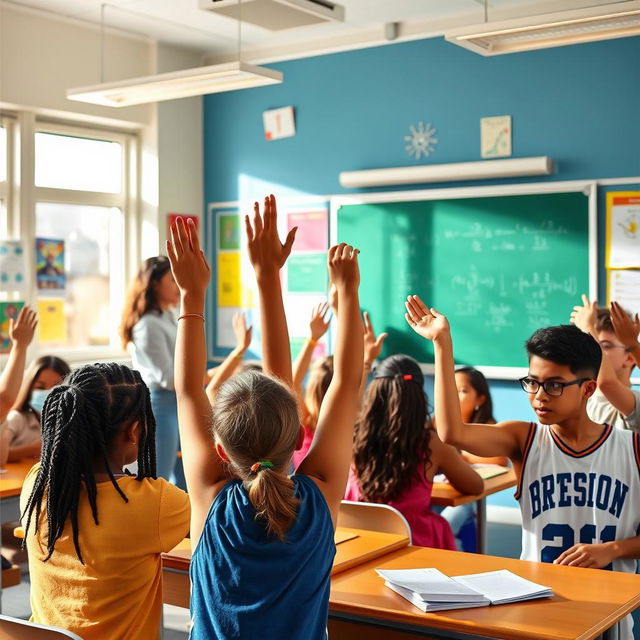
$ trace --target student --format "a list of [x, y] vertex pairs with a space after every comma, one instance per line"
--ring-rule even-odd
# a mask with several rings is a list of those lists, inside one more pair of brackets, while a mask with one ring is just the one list
[[583, 304], [575, 306], [570, 319], [577, 327], [593, 336], [600, 345], [603, 355], [597, 382], [599, 387], [588, 402], [587, 409], [590, 418], [595, 422], [611, 424], [615, 427], [640, 431], [640, 391], [632, 390], [630, 379], [635, 363], [632, 355], [616, 336], [609, 309], [598, 307], [596, 301], [591, 302], [584, 294], [582, 298]]
[[345, 496], [347, 500], [383, 503], [395, 507], [404, 515], [410, 525], [413, 545], [455, 550], [454, 538], [447, 521], [430, 509], [431, 493], [434, 475], [439, 472], [445, 473], [454, 487], [464, 493], [481, 493], [484, 481], [462, 458], [454, 448], [443, 444], [434, 430], [429, 427], [430, 420], [426, 395], [423, 389], [424, 379], [418, 363], [407, 355], [394, 355], [382, 361], [375, 371], [374, 378], [366, 391], [360, 416], [355, 428], [353, 452], [353, 463]]
[[[523, 517], [522, 559], [582, 567], [605, 568], [634, 573], [640, 552], [640, 539], [637, 535], [640, 524], [640, 462], [634, 453], [640, 445], [640, 435], [593, 422], [587, 415], [587, 400], [594, 393], [602, 353], [595, 339], [569, 324], [537, 330], [526, 343], [530, 372], [520, 381], [539, 420], [539, 424], [517, 421], [500, 422], [493, 426], [464, 424], [456, 398], [452, 342], [447, 318], [435, 310], [427, 308], [418, 296], [410, 296], [406, 304], [406, 320], [416, 333], [434, 342], [437, 429], [445, 441], [480, 456], [506, 455], [512, 460], [519, 482], [516, 494]], [[631, 622], [629, 617], [620, 623], [624, 638], [631, 638]]]
[[17, 319], [10, 318], [8, 334], [11, 346], [5, 367], [0, 376], [0, 423], [2, 423], [13, 406], [20, 390], [25, 366], [27, 349], [33, 338], [38, 321], [36, 313], [28, 306], [24, 306], [18, 315]]
[[362, 369], [362, 324], [359, 318], [357, 251], [343, 243], [330, 249], [328, 257], [329, 276], [338, 289], [340, 311], [333, 379], [321, 408], [314, 443], [295, 476], [287, 475], [294, 449], [304, 436], [299, 424], [297, 402], [291, 390], [292, 377], [289, 341], [283, 305], [279, 273], [291, 250], [296, 230], [290, 232], [283, 246], [278, 237], [275, 197], [265, 198], [263, 216], [255, 204], [253, 226], [246, 216], [249, 255], [257, 276], [260, 300], [264, 373], [250, 372], [230, 378], [218, 391], [210, 430], [210, 407], [201, 384], [206, 358], [203, 319], [205, 293], [211, 273], [199, 246], [196, 230], [191, 221], [186, 228], [181, 218], [172, 226], [168, 252], [181, 294], [183, 315], [179, 319], [176, 358], [176, 386], [185, 471], [192, 506], [191, 533], [192, 548], [191, 639], [246, 640], [260, 637], [314, 640], [326, 639], [330, 573], [335, 552], [334, 527], [347, 476]]
[[[42, 412], [42, 457], [25, 478], [20, 501], [30, 571], [32, 621], [67, 629], [87, 640], [115, 639], [146, 640], [160, 637], [162, 598], [161, 552], [169, 551], [188, 533], [189, 503], [187, 494], [162, 479], [156, 479], [155, 458], [155, 424], [148, 391], [138, 372], [114, 363], [82, 366], [49, 393]], [[138, 460], [138, 477], [123, 473], [123, 467]]]
[[640, 367], [640, 321], [637, 312], [633, 320], [622, 308], [616, 301], [611, 301], [611, 319], [615, 334], [618, 339], [625, 347], [625, 351], [633, 356], [636, 367]]
[[[463, 423], [495, 424], [496, 420], [493, 415], [493, 403], [488, 383], [483, 373], [472, 367], [461, 367], [455, 370], [455, 378]], [[440, 513], [449, 523], [454, 534], [457, 550], [475, 550], [475, 546], [471, 549], [465, 549], [459, 534], [465, 526], [475, 518], [476, 505], [473, 501], [454, 507], [446, 507]], [[460, 452], [465, 461], [471, 464], [494, 464], [504, 466], [509, 464], [508, 458], [501, 456], [487, 458], [476, 456], [465, 451]]]
[[236, 347], [231, 351], [220, 365], [208, 371], [211, 377], [206, 387], [206, 395], [213, 406], [219, 388], [223, 382], [233, 375], [241, 364], [243, 358], [251, 343], [252, 337], [252, 327], [247, 327], [245, 314], [242, 312], [238, 312], [233, 315], [232, 322], [232, 326], [236, 341]]
[[41, 356], [34, 361], [25, 375], [25, 380], [13, 408], [9, 413], [3, 426], [0, 435], [3, 442], [0, 446], [0, 451], [4, 451], [4, 457], [0, 457], [0, 465], [7, 461], [12, 462], [27, 458], [36, 458], [40, 456], [41, 440], [40, 418], [45, 399], [52, 388], [60, 383], [70, 372], [70, 367], [65, 361], [55, 356]]
[[299, 466], [311, 446], [322, 402], [331, 381], [333, 373], [333, 356], [318, 357], [312, 364], [306, 389], [303, 391], [302, 385], [311, 361], [312, 354], [320, 338], [325, 335], [330, 326], [329, 307], [328, 303], [321, 303], [313, 307], [309, 324], [309, 336], [305, 341], [293, 364], [293, 388], [297, 396], [300, 409], [301, 421], [304, 431], [304, 439], [300, 448], [295, 451], [293, 457], [294, 469]]

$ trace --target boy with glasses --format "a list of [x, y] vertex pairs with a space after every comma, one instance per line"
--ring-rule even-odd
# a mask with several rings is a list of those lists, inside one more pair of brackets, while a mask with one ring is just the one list
[[588, 414], [594, 422], [611, 424], [615, 427], [640, 431], [640, 391], [632, 390], [630, 379], [635, 363], [630, 349], [617, 337], [609, 308], [599, 308], [596, 301], [591, 302], [583, 294], [582, 299], [583, 304], [575, 306], [570, 321], [583, 331], [594, 337], [602, 349], [603, 357], [597, 380], [598, 388], [586, 405]]
[[[452, 341], [447, 318], [434, 309], [430, 309], [416, 296], [410, 296], [406, 304], [406, 321], [420, 335], [433, 341], [435, 357], [435, 409], [437, 429], [442, 441], [479, 456], [508, 456], [519, 479], [516, 497], [519, 501], [523, 520], [521, 559], [582, 567], [603, 568], [635, 573], [636, 558], [640, 557], [640, 453], [640, 434], [593, 422], [587, 415], [587, 402], [596, 390], [596, 380], [602, 357], [601, 347], [591, 336], [570, 325], [553, 326], [536, 331], [526, 343], [529, 360], [529, 373], [520, 381], [540, 422], [505, 421], [492, 425], [463, 424], [456, 390]], [[632, 619], [628, 616], [619, 623], [620, 638], [632, 639]]]

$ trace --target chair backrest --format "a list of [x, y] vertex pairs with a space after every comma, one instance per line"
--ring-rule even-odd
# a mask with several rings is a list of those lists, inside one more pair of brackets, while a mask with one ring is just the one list
[[0, 615], [0, 640], [83, 640], [77, 635], [68, 631], [2, 615]]
[[409, 536], [409, 544], [411, 544], [411, 532], [409, 524], [403, 514], [395, 508], [388, 505], [380, 504], [349, 501], [343, 500], [340, 505], [337, 522], [337, 526], [404, 535]]

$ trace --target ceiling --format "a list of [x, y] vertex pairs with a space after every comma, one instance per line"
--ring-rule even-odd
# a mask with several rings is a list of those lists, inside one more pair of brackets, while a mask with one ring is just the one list
[[[242, 49], [247, 60], [259, 63], [369, 46], [387, 42], [383, 28], [386, 23], [399, 23], [398, 40], [416, 39], [438, 35], [448, 28], [483, 22], [485, 15], [484, 0], [333, 0], [345, 7], [346, 19], [344, 23], [328, 23], [277, 32], [246, 24], [242, 26]], [[209, 62], [221, 62], [236, 57], [238, 48], [238, 24], [236, 20], [197, 9], [198, 0], [111, 0], [107, 3], [97, 0], [2, 0], [0, 6], [18, 6], [42, 10], [62, 16], [99, 24], [104, 20], [104, 25], [151, 37], [160, 41], [196, 50]], [[488, 0], [488, 20], [496, 20], [611, 3], [616, 0]]]

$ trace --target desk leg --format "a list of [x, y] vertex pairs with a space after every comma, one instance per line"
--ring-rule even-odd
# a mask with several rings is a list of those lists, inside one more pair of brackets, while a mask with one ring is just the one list
[[478, 500], [476, 504], [477, 511], [476, 518], [477, 518], [476, 527], [477, 542], [476, 547], [477, 553], [483, 554], [487, 554], [486, 543], [486, 499], [484, 498]]

